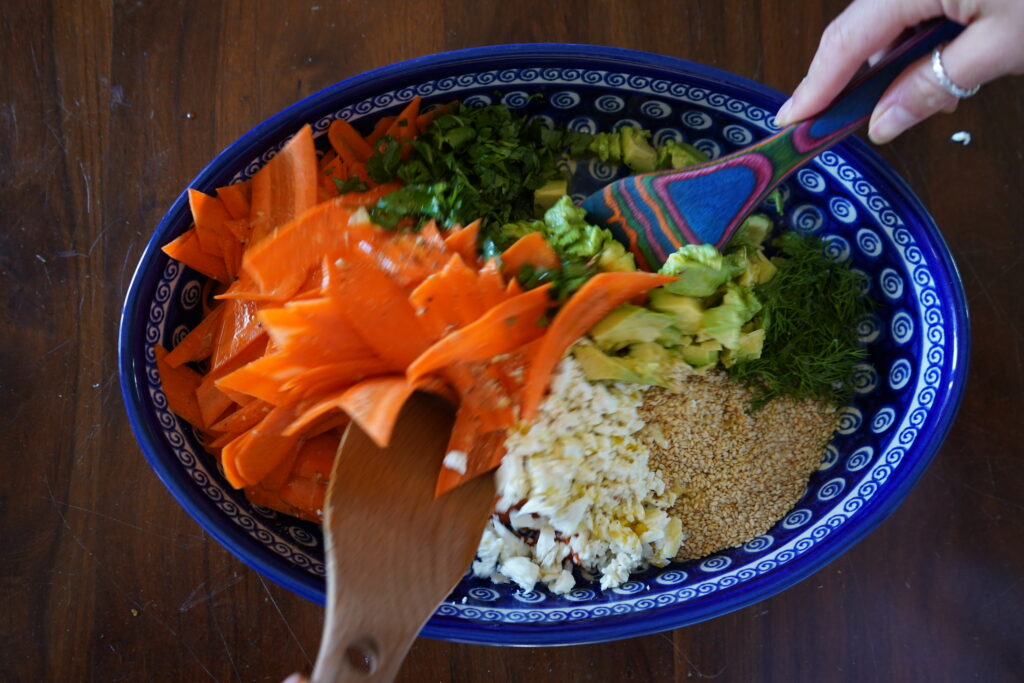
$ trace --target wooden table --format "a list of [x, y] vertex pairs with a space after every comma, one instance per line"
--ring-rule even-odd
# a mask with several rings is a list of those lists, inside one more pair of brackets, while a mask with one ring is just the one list
[[[324, 86], [367, 69], [420, 55], [491, 42], [565, 41], [639, 48], [710, 64], [788, 91], [799, 81], [826, 24], [843, 1], [531, 2], [394, 0], [283, 2], [96, 2], [7, 0], [0, 9], [0, 350], [0, 681], [278, 681], [293, 670], [308, 669], [318, 643], [322, 609], [270, 583], [241, 564], [188, 517], [154, 476], [131, 435], [117, 384], [115, 336], [122, 298], [141, 249], [175, 196], [214, 154], [269, 115]], [[991, 84], [954, 115], [935, 118], [881, 151], [929, 206], [957, 259], [968, 292], [973, 332], [969, 386], [956, 423], [937, 458], [902, 507], [871, 536], [823, 570], [777, 597], [704, 624], [629, 641], [555, 649], [504, 649], [421, 640], [414, 647], [399, 679], [434, 681], [517, 680], [916, 681], [1019, 680], [1024, 674], [1024, 451], [1024, 171], [1024, 94], [1019, 80]], [[951, 143], [950, 134], [964, 128], [974, 135], [970, 147]]]

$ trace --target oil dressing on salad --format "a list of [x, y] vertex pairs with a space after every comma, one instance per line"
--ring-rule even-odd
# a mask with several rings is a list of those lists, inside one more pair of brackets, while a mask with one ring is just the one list
[[871, 309], [857, 273], [827, 257], [820, 240], [776, 227], [782, 204], [750, 217], [722, 253], [709, 245], [685, 245], [654, 272], [639, 271], [630, 252], [567, 197], [572, 164], [594, 158], [640, 172], [691, 165], [706, 160], [701, 151], [678, 141], [652, 146], [649, 132], [629, 126], [594, 135], [563, 129], [499, 105], [471, 108], [452, 102], [424, 110], [419, 97], [362, 132], [340, 119], [332, 123], [320, 148], [306, 125], [253, 178], [206, 193], [189, 190], [194, 225], [163, 250], [209, 279], [202, 321], [172, 349], [154, 347], [162, 386], [171, 410], [196, 428], [227, 481], [255, 504], [318, 522], [341, 431], [352, 421], [382, 446], [387, 444], [404, 401], [415, 391], [435, 392], [457, 406], [456, 420], [435, 489], [437, 496], [495, 469], [498, 497], [472, 569], [475, 575], [531, 591], [538, 585], [564, 595], [583, 577], [615, 589], [637, 570], [730, 548], [767, 531], [799, 498], [835, 427], [835, 412], [852, 394], [853, 371], [867, 353], [857, 342], [856, 325]]

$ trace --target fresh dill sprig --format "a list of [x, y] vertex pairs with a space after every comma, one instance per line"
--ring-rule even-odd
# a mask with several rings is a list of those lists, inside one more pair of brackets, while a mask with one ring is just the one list
[[735, 364], [729, 372], [733, 377], [746, 383], [756, 391], [752, 408], [758, 409], [774, 398], [785, 395], [800, 399], [818, 399], [838, 406], [848, 401], [852, 394], [855, 365], [867, 359], [867, 350], [858, 340], [856, 327], [875, 305], [863, 291], [863, 275], [851, 269], [848, 264], [836, 262], [826, 255], [823, 242], [815, 237], [787, 231], [774, 244], [786, 259], [777, 261], [778, 271], [771, 280], [757, 288], [756, 295], [763, 304], [761, 315], [766, 337], [761, 358]]

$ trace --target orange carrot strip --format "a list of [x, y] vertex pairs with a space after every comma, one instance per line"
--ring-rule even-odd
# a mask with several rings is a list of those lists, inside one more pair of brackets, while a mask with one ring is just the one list
[[292, 478], [287, 481], [278, 492], [282, 501], [296, 511], [296, 515], [311, 521], [322, 521], [321, 515], [323, 510], [327, 487], [326, 480], [318, 481], [302, 478]]
[[235, 238], [223, 223], [233, 218], [220, 199], [190, 188], [188, 190], [189, 202], [196, 229], [196, 234], [202, 249], [209, 254], [216, 256], [226, 257], [231, 243]]
[[414, 385], [401, 375], [384, 375], [363, 380], [346, 391], [341, 397], [339, 405], [360, 428], [381, 448], [387, 448], [392, 431], [404, 404], [415, 389]]
[[295, 441], [294, 447], [288, 450], [285, 455], [273, 469], [260, 481], [260, 485], [264, 488], [273, 491], [279, 490], [286, 484], [289, 479], [297, 458], [298, 453], [302, 445], [302, 440]]
[[496, 259], [491, 258], [478, 272], [478, 291], [486, 309], [492, 308], [508, 298], [505, 290], [506, 285]]
[[332, 165], [338, 162], [338, 156], [335, 150], [332, 149], [327, 151], [320, 159], [318, 163], [318, 171], [322, 174]]
[[477, 272], [469, 268], [459, 255], [455, 254], [450, 259], [440, 274], [445, 283], [452, 291], [455, 304], [455, 311], [461, 325], [465, 325], [477, 319], [485, 310], [481, 296], [477, 288]]
[[257, 317], [258, 306], [257, 302], [242, 300], [227, 300], [224, 305], [223, 318], [219, 333], [214, 344], [211, 363], [214, 369], [236, 356], [263, 333]]
[[217, 188], [216, 193], [217, 197], [222, 201], [232, 219], [248, 219], [250, 212], [250, 203], [252, 187], [251, 179], [245, 181]]
[[423, 376], [457, 361], [464, 362], [488, 360], [497, 355], [509, 352], [543, 335], [546, 329], [537, 324], [553, 304], [548, 293], [551, 287], [549, 283], [499, 304], [468, 325], [442, 338], [417, 358], [407, 369], [406, 375], [411, 383]]
[[174, 368], [184, 363], [204, 360], [211, 355], [215, 339], [219, 336], [220, 327], [226, 305], [220, 304], [214, 308], [175, 347], [166, 357], [166, 362]]
[[432, 219], [421, 227], [418, 233], [419, 238], [431, 245], [444, 249], [446, 246], [445, 242], [437, 226], [436, 220]]
[[277, 406], [286, 400], [286, 393], [281, 386], [287, 380], [302, 372], [304, 368], [295, 364], [294, 359], [278, 353], [270, 353], [216, 380], [215, 384], [218, 389], [244, 393]]
[[298, 434], [303, 438], [309, 439], [339, 428], [348, 425], [351, 421], [347, 414], [340, 410], [326, 414], [319, 419], [314, 421]]
[[585, 283], [562, 307], [555, 316], [533, 358], [524, 389], [521, 410], [522, 419], [527, 421], [533, 418], [546, 388], [551, 374], [567, 349], [598, 321], [618, 305], [653, 288], [675, 280], [673, 276], [638, 271], [634, 272], [613, 272], [599, 273]]
[[402, 141], [403, 145], [402, 154], [403, 159], [407, 158], [409, 151], [408, 141], [416, 138], [419, 132], [416, 126], [422, 99], [420, 96], [415, 96], [406, 106], [385, 133], [398, 140]]
[[305, 441], [299, 453], [293, 468], [293, 473], [295, 477], [313, 480], [319, 480], [325, 483], [328, 481], [339, 444], [339, 437], [334, 435], [324, 435], [316, 437], [311, 437]]
[[362, 339], [376, 354], [396, 371], [402, 371], [432, 343], [408, 299], [406, 292], [375, 262], [374, 257], [358, 249], [350, 249], [341, 261], [329, 264], [329, 284], [326, 288], [344, 316]]
[[541, 232], [530, 232], [520, 238], [500, 255], [506, 273], [512, 276], [517, 275], [523, 266], [528, 264], [540, 269], [555, 269], [560, 267], [560, 262], [556, 253], [549, 245]]
[[223, 461], [233, 460], [234, 467], [239, 477], [245, 484], [252, 485], [260, 482], [280, 463], [299, 442], [299, 438], [282, 436], [281, 432], [292, 421], [294, 414], [292, 406], [279, 406], [271, 410], [261, 422], [226, 445], [221, 453]]
[[364, 192], [350, 192], [340, 196], [338, 202], [343, 206], [356, 208], [374, 206], [383, 197], [398, 189], [402, 186], [400, 182], [394, 181], [374, 187]]
[[276, 231], [272, 236], [249, 248], [244, 255], [242, 268], [243, 273], [251, 277], [258, 291], [283, 302], [296, 293], [307, 280], [312, 269], [323, 262], [324, 256], [362, 241], [373, 244], [377, 241], [380, 231], [369, 224], [348, 225], [353, 211], [344, 205], [341, 197], [320, 204]]
[[524, 291], [516, 278], [514, 277], [510, 278], [506, 287], [506, 296], [516, 296], [520, 294]]
[[211, 426], [212, 431], [221, 431], [236, 434], [243, 432], [260, 422], [273, 407], [270, 403], [257, 399], [239, 408]]
[[317, 204], [317, 159], [310, 125], [304, 125], [276, 156], [257, 172], [253, 178], [251, 209], [252, 229], [251, 244], [257, 245], [272, 232], [308, 210]]
[[478, 240], [479, 229], [481, 221], [477, 219], [465, 227], [458, 230], [451, 231], [446, 235], [445, 240], [446, 245], [449, 250], [454, 252], [460, 254], [464, 261], [471, 264], [477, 262], [479, 255], [477, 244]]
[[419, 115], [416, 121], [416, 128], [421, 133], [427, 129], [438, 116], [448, 113], [450, 108], [448, 104], [443, 104]]
[[393, 116], [386, 116], [379, 119], [375, 125], [372, 131], [366, 138], [367, 142], [374, 148], [376, 144], [385, 134], [397, 117]]
[[338, 391], [368, 377], [393, 371], [393, 364], [374, 356], [349, 359], [304, 369], [281, 384], [281, 390], [295, 396], [298, 399], [312, 399], [330, 392]]
[[283, 351], [301, 358], [307, 366], [371, 357], [373, 353], [338, 308], [333, 300], [320, 297], [304, 301], [291, 301], [285, 307], [260, 310], [259, 317], [273, 342]]
[[449, 442], [448, 452], [457, 451], [466, 454], [466, 471], [462, 473], [447, 467], [441, 467], [435, 489], [435, 497], [439, 497], [463, 483], [497, 466], [504, 454], [505, 430], [483, 431], [479, 415], [460, 406]]
[[347, 161], [351, 158], [365, 163], [373, 153], [373, 147], [345, 120], [339, 118], [332, 122], [328, 130], [328, 137], [332, 146], [339, 156]]
[[196, 389], [196, 396], [204, 424], [211, 425], [219, 420], [231, 406], [234, 402], [230, 397], [217, 388], [214, 381], [207, 375]]
[[168, 409], [191, 424], [201, 428], [205, 426], [195, 392], [202, 380], [202, 376], [187, 366], [173, 367], [165, 361], [169, 352], [162, 345], [155, 345], [154, 350], [161, 387], [167, 400]]
[[196, 271], [211, 278], [225, 283], [231, 280], [223, 259], [209, 254], [201, 249], [195, 228], [191, 228], [176, 239], [161, 248], [164, 253]]

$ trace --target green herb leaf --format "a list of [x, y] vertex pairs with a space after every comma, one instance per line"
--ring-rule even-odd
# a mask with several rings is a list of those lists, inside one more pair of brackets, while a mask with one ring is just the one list
[[340, 195], [352, 192], [366, 192], [369, 188], [361, 179], [355, 176], [353, 176], [348, 179], [343, 181], [336, 177], [332, 178], [333, 181]]

